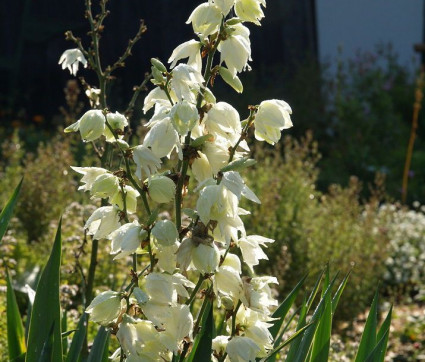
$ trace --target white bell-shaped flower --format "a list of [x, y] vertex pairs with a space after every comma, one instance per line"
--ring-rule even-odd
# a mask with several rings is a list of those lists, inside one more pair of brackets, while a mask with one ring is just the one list
[[267, 314], [269, 313], [269, 308], [272, 307], [277, 306], [278, 304], [277, 300], [272, 297], [272, 293], [269, 284], [278, 284], [277, 278], [269, 276], [265, 276], [263, 277], [257, 277], [250, 279], [246, 279], [243, 284], [244, 290], [244, 294], [241, 299], [245, 306], [259, 312]]
[[[121, 133], [125, 130], [123, 129], [128, 126], [128, 121], [126, 117], [118, 112], [114, 112], [116, 113], [108, 113], [106, 117], [108, 123], [114, 131], [118, 131], [118, 133]], [[115, 142], [116, 140], [114, 136], [108, 127], [106, 126], [104, 130], [104, 135], [106, 139], [107, 142]], [[122, 138], [123, 136], [119, 134], [118, 134], [118, 138]]]
[[198, 41], [194, 40], [190, 40], [181, 44], [173, 50], [172, 54], [167, 62], [171, 63], [170, 68], [174, 68], [178, 61], [182, 59], [188, 58], [187, 64], [195, 69], [200, 72], [202, 69], [202, 60], [200, 51], [202, 44]]
[[105, 238], [114, 231], [118, 229], [121, 225], [119, 221], [120, 219], [118, 213], [119, 210], [115, 207], [111, 206], [105, 206], [99, 208], [94, 211], [87, 221], [84, 227], [87, 231], [87, 235], [92, 235], [95, 240], [99, 240]]
[[[124, 185], [124, 190], [126, 202], [126, 211], [127, 213], [132, 214], [136, 212], [137, 208], [137, 197], [141, 196], [140, 195], [139, 192], [132, 187], [128, 185], [126, 185], [125, 187]], [[123, 194], [121, 189], [119, 189], [117, 193], [112, 197], [110, 198], [109, 202], [114, 205], [117, 205], [120, 210], [123, 210], [124, 208]]]
[[120, 253], [113, 259], [119, 259], [132, 254], [140, 247], [142, 241], [146, 238], [147, 234], [146, 230], [142, 229], [136, 219], [133, 223], [127, 223], [123, 225], [118, 229], [109, 235], [108, 239], [112, 240], [111, 241], [111, 254], [115, 254]]
[[254, 266], [259, 264], [259, 260], [262, 259], [268, 260], [267, 256], [262, 249], [261, 246], [266, 247], [266, 243], [273, 243], [275, 240], [267, 238], [257, 235], [251, 235], [239, 239], [238, 244], [242, 254], [243, 259], [248, 266], [252, 269]]
[[159, 333], [152, 322], [146, 320], [136, 319], [124, 314], [117, 336], [121, 346], [127, 356], [126, 361], [156, 361], [166, 350], [165, 346], [160, 341]]
[[209, 110], [205, 118], [205, 127], [208, 133], [221, 136], [229, 140], [229, 142], [233, 145], [237, 142], [240, 136], [242, 131], [239, 113], [237, 111], [234, 107], [229, 104], [225, 102], [218, 102]]
[[116, 176], [109, 173], [105, 173], [98, 176], [93, 183], [91, 189], [91, 195], [95, 198], [101, 198], [114, 197], [115, 194], [118, 193], [119, 187], [119, 180]]
[[88, 142], [93, 141], [99, 138], [104, 134], [105, 127], [105, 116], [101, 110], [89, 110], [75, 123], [67, 127], [64, 131], [65, 133], [72, 132], [80, 131], [81, 137], [84, 142]]
[[228, 171], [223, 174], [222, 183], [225, 187], [238, 197], [239, 201], [242, 195], [251, 201], [259, 204], [262, 202], [258, 198], [248, 187], [243, 180], [239, 173], [234, 171]]
[[233, 76], [236, 76], [237, 72], [242, 72], [245, 68], [250, 69], [248, 65], [248, 61], [251, 60], [251, 46], [249, 37], [250, 33], [248, 28], [241, 24], [232, 25], [232, 31], [226, 40], [223, 41], [219, 44], [218, 49], [221, 54], [221, 61], [226, 63], [227, 67]]
[[198, 156], [193, 162], [191, 166], [192, 172], [195, 177], [198, 181], [198, 182], [202, 182], [207, 179], [212, 178], [213, 175], [211, 166], [208, 159], [206, 155], [200, 151], [198, 151]]
[[233, 6], [235, 2], [235, 0], [214, 0], [214, 4], [218, 7], [224, 16], [227, 16]]
[[110, 291], [105, 291], [94, 298], [93, 300], [87, 308], [85, 312], [89, 314], [92, 321], [93, 321], [104, 326], [107, 326], [112, 323], [117, 319], [121, 312], [121, 301], [120, 294], [116, 292]]
[[76, 76], [79, 66], [79, 62], [80, 64], [81, 62], [85, 69], [87, 66], [87, 61], [83, 53], [77, 48], [73, 49], [69, 49], [65, 51], [64, 52], [61, 56], [58, 63], [62, 65], [62, 69], [63, 69], [67, 68], [70, 72], [72, 75]]
[[143, 145], [140, 145], [133, 148], [133, 159], [136, 164], [136, 170], [135, 174], [139, 179], [146, 178], [150, 178], [153, 173], [154, 175], [161, 166], [161, 159], [156, 156], [150, 149]]
[[261, 102], [255, 117], [254, 126], [255, 124], [255, 138], [260, 141], [265, 141], [270, 144], [274, 144], [280, 140], [282, 130], [287, 129], [293, 126], [290, 116], [292, 111], [288, 103], [281, 100], [277, 100], [268, 100]]
[[71, 166], [72, 169], [78, 173], [82, 174], [83, 176], [81, 180], [81, 181], [85, 185], [81, 185], [78, 189], [78, 190], [89, 191], [91, 190], [93, 184], [97, 177], [108, 172], [107, 170], [103, 168], [93, 167], [77, 167]]
[[143, 112], [146, 113], [153, 107], [157, 105], [169, 105], [169, 100], [164, 90], [159, 87], [156, 87], [148, 93], [144, 100]]
[[199, 119], [198, 109], [197, 109], [196, 105], [183, 100], [183, 101], [177, 103], [171, 108], [170, 115], [173, 126], [180, 135], [184, 136], [190, 131], [191, 131]]
[[191, 256], [194, 267], [202, 274], [208, 274], [213, 273], [217, 270], [220, 260], [220, 253], [217, 247], [213, 241], [209, 242], [201, 243], [199, 245], [193, 248]]
[[178, 305], [170, 307], [170, 318], [166, 322], [164, 326], [166, 331], [160, 333], [160, 339], [161, 343], [167, 347], [170, 351], [177, 352], [180, 344], [183, 338], [187, 337], [191, 338], [193, 327], [193, 318], [188, 305]]
[[264, 14], [262, 10], [261, 5], [266, 7], [266, 0], [236, 0], [235, 7], [235, 13], [241, 20], [245, 21], [252, 22], [257, 25], [261, 25], [260, 22], [261, 19], [264, 18]]
[[177, 229], [175, 225], [172, 221], [168, 220], [161, 220], [157, 221], [151, 231], [152, 234], [155, 238], [158, 243], [162, 246], [171, 246], [175, 244], [179, 237]]
[[175, 94], [178, 100], [182, 100], [184, 99], [192, 103], [196, 103], [197, 94], [203, 84], [204, 80], [200, 72], [196, 69], [186, 64], [180, 64], [174, 68], [172, 72], [172, 78], [170, 82], [170, 88]]
[[257, 355], [260, 351], [260, 347], [250, 338], [242, 336], [236, 336], [231, 339], [227, 344], [226, 349], [231, 362], [255, 362]]
[[218, 31], [220, 27], [223, 15], [222, 14], [220, 8], [211, 2], [207, 2], [200, 5], [194, 9], [186, 23], [188, 24], [192, 23], [193, 30], [203, 39], [208, 36]]
[[150, 148], [153, 154], [158, 158], [169, 157], [172, 152], [175, 148], [181, 148], [178, 135], [171, 122], [169, 118], [162, 121], [155, 124], [149, 131], [145, 137], [143, 144], [144, 147]]
[[173, 200], [175, 196], [176, 186], [174, 182], [168, 177], [164, 176], [153, 176], [148, 181], [148, 191], [149, 195], [155, 202], [160, 203], [167, 203]]

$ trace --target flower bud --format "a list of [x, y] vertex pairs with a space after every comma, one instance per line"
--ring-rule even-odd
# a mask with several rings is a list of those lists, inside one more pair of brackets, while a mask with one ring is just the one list
[[155, 68], [161, 72], [166, 72], [167, 70], [164, 64], [159, 60], [155, 58], [151, 58], [151, 63]]
[[105, 173], [97, 177], [92, 186], [91, 191], [92, 196], [102, 198], [112, 197], [118, 192], [119, 188], [119, 183], [117, 177], [109, 173]]
[[179, 236], [176, 227], [172, 221], [168, 220], [162, 220], [158, 221], [152, 229], [152, 234], [157, 240], [160, 245], [165, 246], [171, 246], [175, 244]]
[[226, 68], [222, 66], [221, 66], [219, 70], [219, 72], [223, 80], [229, 85], [236, 91], [239, 93], [243, 93], [243, 85], [238, 76], [234, 75]]
[[121, 311], [121, 301], [120, 294], [116, 292], [112, 291], [107, 291], [102, 293], [95, 297], [89, 306], [87, 307], [86, 312], [91, 315], [91, 320], [104, 326], [108, 326], [110, 323], [114, 322], [119, 315]]
[[176, 187], [174, 182], [169, 178], [165, 176], [153, 176], [148, 182], [148, 191], [150, 196], [155, 202], [160, 203], [167, 203], [174, 199]]
[[89, 110], [80, 118], [79, 123], [79, 130], [83, 141], [88, 142], [93, 141], [99, 138], [103, 135], [105, 128], [105, 116], [101, 110]]

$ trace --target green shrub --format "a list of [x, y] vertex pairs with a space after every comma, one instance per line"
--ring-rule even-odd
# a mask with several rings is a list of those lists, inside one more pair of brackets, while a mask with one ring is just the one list
[[345, 188], [335, 185], [331, 186], [328, 193], [320, 193], [316, 188], [318, 174], [317, 163], [319, 156], [317, 152], [317, 145], [312, 136], [309, 132], [300, 142], [290, 138], [285, 138], [283, 158], [278, 151], [257, 150], [257, 157], [265, 159], [248, 177], [252, 181], [250, 185], [262, 201], [261, 205], [251, 208], [253, 215], [249, 224], [249, 233], [256, 233], [260, 230], [266, 228], [269, 236], [277, 240], [268, 250], [270, 261], [263, 263], [262, 267], [279, 278], [281, 294], [287, 292], [287, 288], [302, 277], [306, 270], [315, 275], [327, 262], [343, 273], [353, 269], [351, 281], [346, 288], [339, 312], [339, 318], [349, 319], [364, 310], [373, 293], [374, 287], [383, 275], [385, 268], [387, 238], [385, 232], [376, 232], [381, 229], [376, 226], [378, 221], [378, 202], [376, 196], [362, 204], [360, 199], [361, 185], [356, 178], [351, 178], [349, 186]]

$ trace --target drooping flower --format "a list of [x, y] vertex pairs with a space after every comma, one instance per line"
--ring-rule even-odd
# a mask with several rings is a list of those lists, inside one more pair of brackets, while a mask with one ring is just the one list
[[239, 239], [238, 244], [241, 250], [242, 256], [246, 264], [252, 269], [252, 267], [259, 264], [259, 260], [262, 259], [268, 260], [268, 258], [260, 246], [267, 247], [265, 243], [273, 243], [275, 240], [267, 238], [257, 235], [250, 235]]
[[93, 184], [97, 177], [108, 172], [107, 170], [103, 168], [93, 167], [79, 167], [71, 166], [72, 169], [78, 173], [82, 174], [83, 176], [81, 180], [82, 183], [84, 183], [83, 185], [79, 186], [78, 190], [89, 191], [91, 190]]
[[232, 25], [231, 34], [223, 41], [219, 44], [218, 49], [221, 54], [221, 62], [225, 62], [228, 69], [235, 78], [237, 72], [241, 72], [245, 69], [250, 69], [248, 65], [248, 61], [251, 60], [251, 46], [249, 37], [250, 33], [248, 28], [241, 24]]
[[140, 246], [142, 241], [146, 238], [147, 234], [146, 230], [142, 229], [136, 219], [133, 223], [127, 223], [123, 225], [108, 236], [111, 241], [111, 254], [115, 254], [120, 253], [113, 259], [118, 259], [133, 254]]
[[242, 131], [239, 114], [235, 108], [229, 104], [225, 102], [218, 102], [209, 110], [205, 118], [205, 127], [208, 132], [212, 134], [221, 136], [229, 140], [229, 142], [233, 145], [236, 143], [240, 136]]
[[84, 142], [88, 142], [93, 141], [99, 138], [104, 134], [105, 128], [105, 116], [101, 110], [89, 110], [75, 123], [67, 127], [64, 131], [65, 133], [72, 132], [80, 131], [81, 137]]
[[87, 231], [87, 235], [92, 235], [95, 240], [99, 240], [105, 238], [114, 231], [118, 229], [120, 226], [118, 211], [118, 208], [111, 206], [106, 206], [98, 208], [94, 211], [87, 221], [84, 227]]
[[108, 326], [109, 324], [113, 322], [117, 319], [121, 312], [121, 301], [120, 294], [116, 292], [112, 291], [105, 291], [94, 298], [93, 300], [87, 308], [86, 313], [90, 314], [91, 320], [104, 326]]
[[188, 24], [192, 23], [193, 28], [194, 32], [198, 34], [202, 39], [218, 31], [222, 20], [222, 14], [220, 8], [211, 2], [207, 2], [200, 5], [194, 9], [186, 23]]
[[179, 237], [177, 229], [175, 225], [172, 221], [168, 220], [161, 220], [156, 222], [151, 232], [154, 237], [155, 237], [157, 242], [162, 246], [171, 246], [175, 244]]
[[265, 141], [268, 143], [273, 145], [280, 140], [282, 130], [287, 129], [293, 126], [290, 116], [292, 112], [291, 108], [288, 103], [281, 100], [274, 100], [268, 100], [261, 102], [255, 117], [254, 126], [255, 124], [255, 138], [260, 141]]
[[234, 362], [252, 362], [256, 361], [257, 355], [261, 348], [250, 338], [242, 336], [236, 336], [227, 343], [226, 350], [228, 354], [231, 361]]
[[195, 40], [191, 40], [181, 44], [173, 50], [172, 54], [167, 62], [171, 63], [171, 68], [174, 68], [178, 61], [185, 58], [188, 58], [187, 64], [192, 67], [198, 71], [202, 71], [202, 60], [200, 51], [201, 47], [201, 43]]
[[257, 25], [261, 25], [260, 22], [261, 19], [264, 18], [264, 14], [261, 8], [261, 5], [265, 7], [266, 5], [266, 0], [236, 0], [235, 7], [235, 13], [241, 20], [245, 21], [252, 22]]
[[177, 103], [171, 108], [170, 115], [173, 126], [180, 135], [184, 136], [191, 131], [199, 119], [198, 111], [195, 105], [184, 100]]
[[[137, 166], [135, 174], [139, 179], [146, 178], [150, 178], [152, 174], [154, 174], [161, 166], [161, 161], [150, 149], [142, 145], [140, 145], [133, 148], [133, 159]], [[143, 170], [143, 175], [141, 174]]]
[[[128, 126], [128, 121], [126, 117], [118, 112], [114, 112], [116, 113], [108, 113], [107, 116], [107, 121], [110, 126], [115, 132], [118, 131], [118, 139], [124, 137], [120, 134], [123, 132], [124, 128]], [[105, 137], [107, 142], [115, 142], [116, 140], [114, 136], [108, 127], [105, 127], [104, 134]]]
[[153, 176], [148, 182], [148, 191], [149, 195], [155, 202], [160, 203], [167, 203], [174, 199], [176, 187], [175, 183], [169, 178], [165, 176]]
[[87, 66], [87, 61], [82, 52], [77, 48], [73, 49], [69, 49], [65, 51], [64, 52], [61, 56], [58, 63], [62, 65], [62, 69], [63, 69], [67, 68], [70, 72], [72, 75], [76, 76], [79, 66], [79, 62], [80, 64], [81, 62], [85, 69]]

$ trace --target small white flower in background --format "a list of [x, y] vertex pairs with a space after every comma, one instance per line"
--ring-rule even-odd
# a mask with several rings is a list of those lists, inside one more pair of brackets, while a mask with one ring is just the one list
[[256, 361], [256, 357], [261, 348], [251, 339], [247, 337], [236, 336], [231, 339], [227, 344], [226, 349], [230, 359], [233, 362], [252, 362]]
[[[114, 112], [116, 113], [108, 113], [106, 117], [107, 117], [107, 121], [110, 126], [115, 131], [119, 130], [121, 134], [124, 130], [124, 128], [128, 126], [128, 121], [126, 117], [118, 112]], [[116, 140], [114, 136], [108, 127], [106, 126], [104, 130], [104, 135], [106, 139], [107, 142], [115, 142]], [[118, 134], [118, 138], [122, 138], [123, 136]]]
[[92, 107], [96, 107], [100, 105], [100, 100], [99, 102], [101, 90], [97, 88], [88, 86], [88, 88], [85, 92], [86, 96], [89, 98], [90, 106]]
[[99, 208], [94, 211], [85, 224], [84, 228], [88, 230], [87, 233], [89, 235], [93, 235], [94, 240], [99, 240], [105, 238], [114, 231], [118, 229], [121, 225], [119, 221], [118, 208], [111, 206], [105, 206]]
[[237, 72], [241, 72], [246, 69], [250, 69], [248, 62], [251, 58], [251, 46], [249, 37], [250, 33], [248, 28], [241, 24], [235, 24], [230, 30], [230, 36], [219, 44], [218, 49], [221, 54], [221, 62], [225, 62], [228, 69], [235, 78]]
[[148, 191], [149, 195], [155, 202], [160, 203], [167, 203], [174, 199], [176, 187], [175, 183], [169, 178], [165, 176], [153, 176], [148, 181]]
[[288, 103], [281, 100], [274, 100], [268, 100], [261, 102], [261, 103], [255, 116], [254, 126], [255, 124], [255, 138], [260, 141], [265, 141], [268, 143], [273, 145], [281, 139], [281, 130], [291, 128], [293, 125], [290, 116], [292, 112], [291, 108]]
[[174, 68], [178, 61], [185, 58], [189, 58], [187, 64], [192, 67], [198, 71], [201, 71], [202, 65], [202, 60], [200, 51], [201, 47], [201, 43], [195, 40], [191, 40], [181, 44], [177, 47], [174, 50], [168, 61], [171, 65], [170, 68]]
[[266, 0], [236, 0], [235, 7], [235, 13], [241, 20], [245, 21], [252, 22], [257, 25], [261, 25], [260, 22], [261, 19], [264, 18], [264, 14], [261, 8], [261, 4], [266, 8]]
[[82, 52], [77, 48], [74, 49], [69, 49], [65, 51], [64, 52], [61, 56], [58, 63], [62, 65], [62, 69], [68, 68], [68, 69], [72, 75], [76, 76], [79, 66], [79, 62], [81, 62], [85, 69], [87, 66], [87, 61]]
[[84, 142], [88, 142], [93, 141], [99, 138], [104, 134], [105, 127], [105, 116], [101, 110], [89, 110], [75, 123], [67, 127], [64, 131], [65, 133], [72, 132], [80, 131], [81, 137]]
[[142, 241], [146, 238], [147, 234], [146, 230], [142, 229], [136, 219], [133, 223], [127, 223], [123, 225], [109, 235], [108, 237], [111, 241], [111, 254], [115, 254], [120, 253], [113, 259], [119, 259], [131, 254], [135, 252], [140, 246]]
[[72, 169], [78, 173], [82, 174], [83, 176], [81, 180], [81, 182], [85, 184], [80, 186], [79, 186], [78, 190], [89, 191], [91, 190], [93, 184], [97, 177], [108, 172], [107, 170], [103, 168], [93, 167], [79, 167], [71, 166]]
[[116, 292], [110, 291], [106, 291], [96, 296], [86, 310], [86, 313], [90, 314], [91, 320], [104, 326], [108, 326], [109, 324], [113, 322], [117, 319], [121, 312], [121, 301], [120, 294]]
[[220, 27], [222, 19], [222, 14], [220, 8], [215, 5], [211, 2], [207, 3], [203, 3], [194, 9], [186, 23], [188, 24], [192, 23], [193, 31], [198, 34], [200, 37], [202, 39], [218, 31]]
[[[146, 178], [150, 178], [152, 174], [155, 174], [158, 169], [161, 168], [161, 159], [156, 156], [150, 149], [143, 145], [139, 145], [133, 149], [133, 159], [137, 166], [135, 174], [139, 179]], [[141, 174], [143, 170], [143, 175]]]

